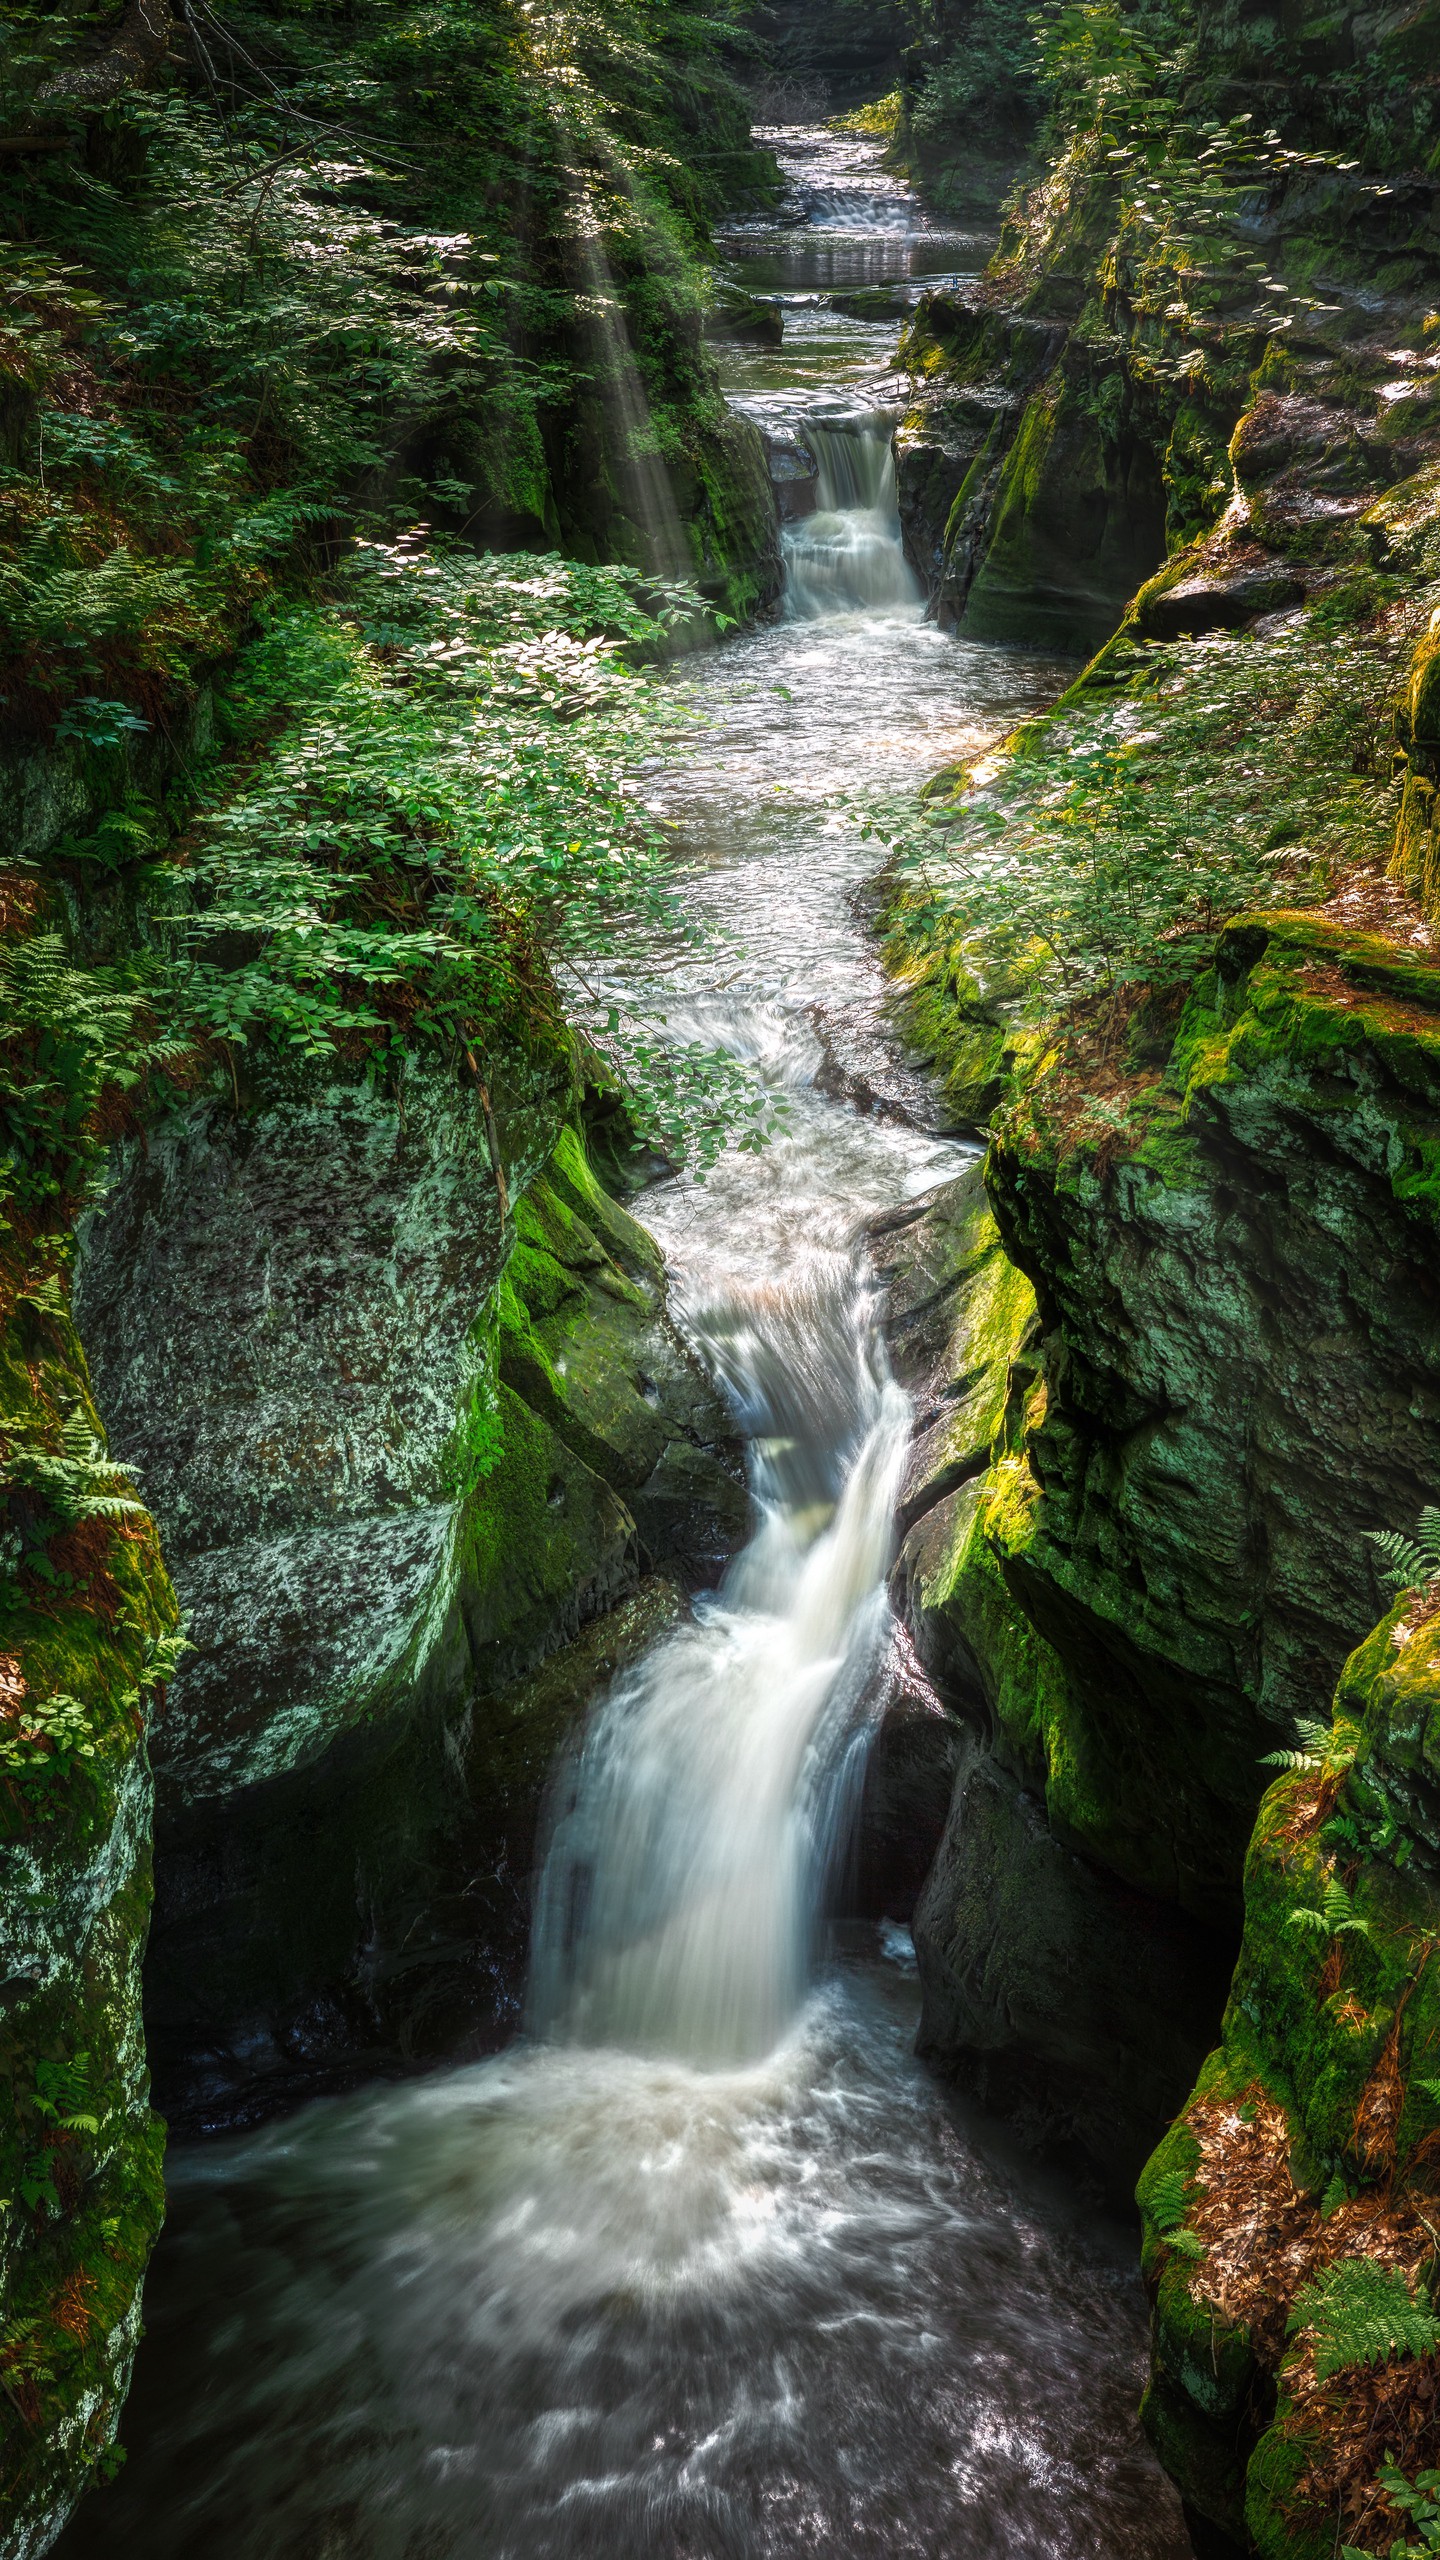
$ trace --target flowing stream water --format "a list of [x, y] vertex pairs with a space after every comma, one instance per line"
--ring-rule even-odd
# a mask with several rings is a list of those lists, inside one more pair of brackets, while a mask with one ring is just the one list
[[861, 1234], [866, 1216], [935, 1185], [964, 1160], [884, 1031], [883, 988], [855, 899], [876, 858], [832, 792], [906, 782], [983, 744], [1056, 686], [1054, 667], [947, 639], [927, 623], [898, 539], [885, 367], [896, 332], [826, 324], [825, 280], [906, 280], [958, 255], [860, 145], [809, 133], [778, 137], [796, 183], [787, 223], [731, 242], [739, 275], [791, 289], [801, 354], [738, 361], [735, 396], [816, 463], [813, 509], [788, 526], [786, 614], [689, 671], [710, 721], [687, 760], [650, 775], [655, 802], [681, 823], [680, 885], [705, 943], [633, 952], [626, 1001], [752, 1064], [788, 1105], [775, 1143], [649, 1194], [644, 1213], [668, 1251], [680, 1317], [734, 1403], [751, 1448], [755, 1533], [720, 1588], [601, 1701], [555, 1795], [536, 1916], [528, 2035], [496, 2060], [312, 2107], [261, 2134], [172, 2154], [171, 2221], [152, 2277], [124, 2476], [71, 2527], [66, 2560], [558, 2560], [819, 2554], [873, 2560], [1180, 2560], [1189, 2547], [1176, 2505], [1134, 2425], [1145, 2331], [1131, 2238], [1020, 2161], [916, 2063], [914, 1958], [897, 1926], [828, 1949], [820, 1925], [827, 1875], [857, 1796], [888, 1621], [884, 1590], [909, 1403], [889, 1374]]

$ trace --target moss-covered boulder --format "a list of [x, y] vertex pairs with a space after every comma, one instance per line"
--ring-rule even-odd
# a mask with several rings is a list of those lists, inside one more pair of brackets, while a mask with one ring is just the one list
[[927, 1673], [978, 1734], [917, 1919], [929, 2045], [1048, 2139], [1075, 2142], [1105, 2169], [1136, 2164], [1176, 2104], [1220, 2013], [1239, 1918], [1239, 1881], [1268, 1749], [1285, 1746], [1377, 1609], [1376, 1564], [1364, 1532], [1412, 1517], [1440, 1480], [1440, 1345], [1433, 1320], [1440, 1087], [1440, 971], [1431, 960], [1319, 916], [1269, 916], [1228, 927], [1177, 1016], [1097, 1103], [1079, 1043], [1045, 1054], [993, 1126], [984, 1193], [977, 1174], [890, 1241], [906, 1261], [890, 1321], [920, 1405], [897, 1595]]
[[143, 1469], [194, 1642], [155, 1733], [160, 1890], [147, 1985], [152, 2052], [167, 2106], [190, 2122], [228, 2121], [345, 2074], [486, 2030], [512, 2014], [513, 1995], [454, 1925], [456, 1894], [474, 1830], [464, 1773], [490, 1699], [635, 1590], [647, 1570], [704, 1581], [743, 1533], [746, 1503], [725, 1414], [667, 1322], [657, 1249], [598, 1186], [570, 1121], [569, 1053], [512, 1051], [493, 1082], [493, 1122], [468, 1084], [416, 1067], [398, 1097], [356, 1081], [272, 1086], [241, 1112], [215, 1100], [178, 1110], [127, 1157], [83, 1240], [79, 1294], [102, 1410]]
[[5, 1989], [0, 2040], [0, 2419], [0, 2540], [12, 2560], [43, 2552], [112, 2445], [140, 2328], [140, 2286], [162, 2216], [161, 2123], [150, 2111], [139, 1980], [151, 1901], [151, 1781], [145, 1740], [153, 1706], [163, 1697], [176, 1611], [153, 1526], [128, 1479], [106, 1456], [57, 1248], [17, 1255], [13, 1230], [0, 1272], [0, 1943]]
[[[1146, 2272], [1154, 2304], [1154, 2362], [1144, 2415], [1153, 2439], [1193, 2509], [1269, 2560], [1329, 2560], [1336, 2543], [1388, 2550], [1402, 2520], [1376, 2483], [1382, 2459], [1393, 2458], [1411, 2478], [1440, 2453], [1440, 2370], [1423, 2307], [1436, 2278], [1437, 2155], [1440, 2151], [1440, 1996], [1433, 1960], [1440, 1937], [1440, 1841], [1433, 1767], [1440, 1706], [1440, 1625], [1431, 1596], [1410, 1593], [1346, 1663], [1328, 1732], [1320, 1729], [1264, 1799], [1245, 1869], [1245, 1933], [1219, 2049], [1141, 2180]], [[1368, 2342], [1342, 2316], [1358, 2281], [1392, 2307]], [[1407, 2296], [1420, 2307], [1420, 2328], [1385, 2329]]]
[[1222, 1925], [1233, 1912], [1262, 1754], [1323, 1696], [1377, 1602], [1368, 1530], [1413, 1515], [1440, 1477], [1440, 1348], [1433, 1317], [1440, 1095], [1440, 967], [1321, 918], [1271, 916], [1229, 926], [1187, 1002], [1168, 1058], [1098, 1105], [1087, 1095], [1083, 1067], [1053, 1054], [996, 1130], [987, 1172], [1002, 1236], [1038, 1293], [1043, 1384], [989, 1535], [999, 1570], [1030, 1625], [1064, 1658], [1070, 1703], [1063, 1740], [1050, 1744], [1047, 1802], [1061, 1832], [1140, 1888]]

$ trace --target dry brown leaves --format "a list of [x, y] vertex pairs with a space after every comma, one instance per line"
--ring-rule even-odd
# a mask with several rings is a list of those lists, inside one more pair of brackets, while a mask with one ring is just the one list
[[[1323, 2384], [1316, 2379], [1309, 2340], [1286, 2337], [1291, 2309], [1301, 2287], [1335, 2260], [1365, 2256], [1401, 2270], [1412, 2289], [1432, 2268], [1440, 2243], [1424, 2208], [1429, 2194], [1396, 2193], [1390, 2182], [1343, 2202], [1323, 2220], [1316, 2194], [1297, 2188], [1291, 2167], [1292, 2139], [1286, 2112], [1256, 2084], [1237, 2099], [1199, 2100], [1185, 2118], [1199, 2145], [1201, 2196], [1188, 2221], [1208, 2251], [1192, 2277], [1194, 2296], [1230, 2325], [1245, 2327], [1262, 2362], [1275, 2372], [1288, 2353], [1285, 2380], [1290, 2405], [1281, 2423], [1284, 2433], [1317, 2443], [1297, 2491], [1303, 2504], [1339, 2521], [1339, 2539], [1384, 2546], [1403, 2522], [1374, 2485], [1378, 2465], [1392, 2453], [1407, 2474], [1440, 2461], [1440, 2359], [1411, 2357], [1379, 2369], [1355, 2367]], [[1402, 2092], [1396, 2023], [1361, 2099], [1355, 2125], [1367, 2131], [1366, 2155], [1389, 2161]], [[1422, 2152], [1411, 2165], [1411, 2176], [1434, 2171]]]
[[1294, 1845], [1311, 1836], [1332, 1817], [1348, 1770], [1348, 1763], [1326, 1768], [1307, 1787], [1296, 1789], [1289, 1800], [1286, 1811], [1273, 1836], [1277, 1844]]
[[1435, 2358], [1406, 2358], [1382, 2368], [1353, 2367], [1324, 2385], [1316, 2382], [1307, 2352], [1288, 2378], [1293, 2406], [1283, 2423], [1285, 2433], [1319, 2437], [1319, 2449], [1296, 2484], [1302, 2503], [1338, 2520], [1337, 2540], [1384, 2551], [1405, 2521], [1377, 2486], [1375, 2476], [1382, 2462], [1393, 2458], [1409, 2478], [1440, 2459], [1440, 2366]]
[[69, 1577], [73, 1586], [68, 1599], [82, 1599], [87, 1609], [102, 1619], [107, 1626], [114, 1625], [123, 1598], [110, 1570], [116, 1536], [126, 1536], [125, 1526], [94, 1517], [69, 1528], [48, 1543], [48, 1561], [56, 1571]]
[[1393, 941], [1403, 956], [1429, 955], [1437, 950], [1436, 938], [1417, 900], [1385, 870], [1367, 865], [1346, 871], [1326, 900], [1314, 910], [1315, 914], [1350, 928], [1370, 931]]
[[1184, 2119], [1199, 2145], [1201, 2198], [1189, 2217], [1190, 2226], [1206, 2244], [1207, 2258], [1197, 2266], [1192, 2289], [1228, 2323], [1248, 2329], [1258, 2354], [1270, 2365], [1279, 2364], [1291, 2302], [1311, 2270], [1320, 2223], [1316, 2200], [1298, 2191], [1290, 2169], [1291, 2134], [1285, 2112], [1256, 2085], [1240, 2099], [1199, 2099]]
[[97, 2290], [95, 2279], [83, 2269], [77, 2268], [71, 2272], [56, 2297], [51, 2314], [55, 2326], [82, 2344], [88, 2339], [94, 2321], [93, 2298]]

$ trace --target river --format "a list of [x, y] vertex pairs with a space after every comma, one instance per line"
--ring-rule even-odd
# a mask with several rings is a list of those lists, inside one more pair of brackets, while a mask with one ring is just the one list
[[777, 137], [795, 186], [787, 221], [731, 239], [735, 273], [787, 298], [790, 346], [732, 360], [733, 396], [819, 464], [814, 507], [787, 528], [787, 614], [687, 671], [710, 725], [645, 787], [679, 829], [676, 879], [705, 941], [629, 955], [625, 1001], [752, 1064], [788, 1106], [774, 1143], [647, 1194], [643, 1212], [668, 1252], [679, 1314], [735, 1403], [751, 1447], [755, 1533], [723, 1584], [597, 1708], [557, 1797], [537, 1909], [528, 2035], [496, 2060], [312, 2107], [256, 2135], [171, 2152], [171, 2220], [152, 2275], [122, 2480], [87, 2503], [62, 2545], [70, 2560], [667, 2560], [820, 2553], [838, 2560], [1182, 2560], [1189, 2546], [1174, 2498], [1136, 2429], [1145, 2326], [1131, 2235], [1022, 2159], [917, 2064], [914, 1958], [898, 1925], [827, 1941], [819, 1924], [829, 1867], [863, 1773], [870, 1701], [890, 1630], [883, 1589], [910, 1410], [887, 1368], [861, 1235], [865, 1218], [948, 1177], [964, 1159], [885, 1030], [882, 980], [855, 899], [876, 858], [833, 793], [904, 784], [981, 746], [1056, 688], [1054, 667], [947, 638], [929, 624], [899, 545], [889, 435], [895, 324], [836, 312], [828, 293], [979, 264], [985, 245], [931, 228], [866, 145], [805, 131]]

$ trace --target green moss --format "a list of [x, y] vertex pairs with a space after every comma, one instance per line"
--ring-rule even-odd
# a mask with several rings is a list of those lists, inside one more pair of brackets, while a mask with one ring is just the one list
[[[12, 1984], [0, 2032], [0, 2271], [5, 2309], [0, 2344], [0, 2485], [11, 2530], [40, 2548], [54, 2535], [114, 2438], [138, 2333], [139, 2289], [162, 2217], [161, 2126], [148, 2107], [140, 2022], [140, 1970], [151, 1900], [147, 1652], [177, 1619], [152, 1523], [143, 1515], [60, 1526], [10, 1479], [6, 1500], [7, 1569], [0, 1585], [0, 1649], [6, 1734], [25, 1730], [27, 1702], [67, 1693], [84, 1707], [92, 1752], [43, 1785], [30, 1773], [0, 1785], [0, 1922]], [[0, 1430], [7, 1443], [58, 1447], [62, 1419], [79, 1411], [99, 1431], [53, 1239], [45, 1273], [0, 1273], [8, 1306], [0, 1339]]]
[[900, 892], [891, 899], [887, 912], [886, 965], [896, 985], [895, 1012], [904, 1035], [938, 1080], [948, 1114], [957, 1127], [983, 1127], [1039, 1054], [1042, 1036], [1023, 1019], [1024, 972], [1012, 962], [1002, 965], [944, 919], [937, 921], [928, 901], [917, 905]]
[[[1290, 2168], [1298, 2187], [1316, 2196], [1338, 2176], [1347, 2195], [1370, 2200], [1356, 2248], [1382, 2234], [1388, 2212], [1405, 2209], [1412, 2172], [1429, 2194], [1421, 2153], [1440, 2127], [1440, 2108], [1426, 2083], [1440, 2077], [1440, 1991], [1432, 1959], [1440, 1934], [1438, 1795], [1423, 1776], [1440, 1702], [1440, 1621], [1410, 1629], [1403, 1601], [1350, 1657], [1338, 1687], [1333, 1727], [1320, 1763], [1280, 1777], [1261, 1806], [1246, 1867], [1244, 1935], [1219, 2051], [1209, 2059], [1191, 2103], [1261, 2085], [1291, 2127]], [[1260, 2432], [1246, 2472], [1244, 2516], [1250, 2547], [1270, 2560], [1329, 2553], [1334, 2518], [1304, 2505], [1302, 2480], [1326, 2462], [1325, 2402], [1299, 2421], [1273, 2364], [1259, 2378], [1280, 2385], [1274, 2420]], [[1202, 2460], [1206, 2430], [1228, 2416], [1194, 2354], [1197, 2318], [1204, 2308], [1162, 2263], [1162, 2242], [1147, 2222], [1146, 2271], [1155, 2295], [1155, 2373], [1163, 2379], [1166, 2458]], [[1191, 2137], [1184, 2116], [1141, 2178], [1141, 2208]], [[1358, 1927], [1315, 1928], [1295, 1916], [1323, 1909], [1327, 1889], [1340, 1885]], [[1292, 2249], [1272, 2274], [1286, 2300], [1303, 2280], [1304, 2262]], [[1191, 2495], [1186, 2469], [1175, 2473]]]

